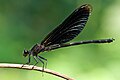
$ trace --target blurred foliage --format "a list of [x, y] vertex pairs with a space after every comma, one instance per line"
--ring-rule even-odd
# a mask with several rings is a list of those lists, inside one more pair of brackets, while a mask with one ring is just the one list
[[[88, 22], [85, 28], [79, 36], [70, 42], [80, 41], [81, 40], [109, 38], [114, 38], [117, 40], [113, 43], [109, 44], [95, 44], [76, 46], [65, 48], [63, 48], [56, 50], [48, 52], [44, 52], [44, 54], [39, 54], [41, 55], [48, 59], [48, 64], [47, 68], [54, 70], [61, 73], [65, 74], [74, 78], [77, 80], [119, 80], [120, 78], [120, 68], [119, 70], [120, 64], [120, 55], [119, 51], [120, 45], [119, 46], [120, 40], [120, 32], [119, 34], [120, 26], [120, 9], [120, 0], [98, 0], [100, 1], [92, 0], [54, 0], [55, 1], [47, 0], [0, 0], [0, 62], [3, 63], [7, 62], [10, 63], [25, 63], [27, 60], [27, 58], [22, 57], [22, 52], [24, 48], [28, 49], [35, 44], [40, 42], [44, 37], [58, 25], [76, 8], [81, 5], [87, 3], [92, 5], [93, 9], [93, 10], [90, 17]], [[12, 69], [0, 69], [0, 76], [2, 80], [41, 80], [62, 80], [58, 78], [47, 74], [42, 75], [41, 73], [33, 71], [22, 70]], [[33, 59], [31, 64], [35, 64]], [[38, 66], [41, 66], [41, 63], [39, 63]]]

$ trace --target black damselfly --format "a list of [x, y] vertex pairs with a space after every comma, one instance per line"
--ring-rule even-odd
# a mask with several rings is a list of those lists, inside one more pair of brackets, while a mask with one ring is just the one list
[[38, 60], [42, 62], [43, 66], [43, 70], [44, 68], [44, 62], [43, 60], [47, 61], [48, 60], [38, 55], [41, 52], [53, 50], [59, 48], [66, 47], [70, 46], [83, 44], [96, 43], [108, 43], [113, 42], [114, 39], [113, 38], [111, 39], [92, 40], [89, 40], [77, 42], [69, 43], [65, 43], [73, 39], [82, 31], [85, 26], [85, 25], [88, 20], [88, 18], [91, 13], [92, 9], [91, 5], [87, 4], [84, 5], [83, 5], [78, 8], [66, 19], [65, 20], [65, 21], [56, 28], [46, 36], [44, 40], [40, 43], [35, 44], [32, 48], [31, 50], [24, 50], [24, 52], [23, 56], [26, 56], [24, 57], [28, 56], [29, 59], [28, 60], [27, 64], [31, 63], [30, 62], [30, 56], [32, 55], [36, 62], [34, 66], [38, 63]]

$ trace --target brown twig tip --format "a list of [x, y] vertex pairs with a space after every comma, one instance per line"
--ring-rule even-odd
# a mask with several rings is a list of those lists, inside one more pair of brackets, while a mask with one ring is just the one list
[[[45, 73], [51, 74], [56, 76], [65, 79], [65, 80], [76, 80], [69, 77], [65, 75], [59, 73], [49, 69], [44, 69], [44, 71], [43, 70], [42, 67], [37, 67], [37, 66], [34, 66], [34, 68], [32, 68], [33, 67], [33, 65], [25, 65], [23, 66], [23, 64], [10, 64], [10, 63], [0, 63], [0, 68], [17, 68], [17, 69], [35, 70], [35, 71], [45, 72]], [[22, 66], [23, 66], [23, 67]]]

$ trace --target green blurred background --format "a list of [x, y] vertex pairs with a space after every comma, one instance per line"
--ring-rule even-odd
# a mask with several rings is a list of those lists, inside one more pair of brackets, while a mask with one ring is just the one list
[[[78, 7], [84, 4], [88, 3], [92, 5], [93, 9], [92, 13], [86, 26], [80, 35], [70, 42], [74, 42], [82, 40], [100, 39], [107, 38], [114, 38], [117, 40], [113, 43], [107, 44], [93, 44], [76, 46], [65, 48], [63, 48], [48, 52], [44, 52], [44, 53], [39, 55], [43, 56], [48, 59], [48, 64], [47, 68], [54, 70], [63, 74], [65, 74], [77, 80], [120, 80], [120, 44], [119, 46], [120, 40], [120, 0], [65, 0], [52, 0], [54, 1], [48, 0], [0, 0], [0, 63], [24, 63], [28, 60], [21, 55], [24, 53], [22, 53], [24, 49], [30, 49], [34, 44], [38, 43], [51, 31], [58, 25], [74, 10]], [[0, 79], [3, 80], [63, 80], [59, 78], [45, 73], [43, 77], [41, 72], [13, 69], [5, 69], [1, 68], [0, 71]], [[34, 64], [35, 62], [36, 61], [32, 60], [31, 64]], [[42, 66], [40, 62], [37, 66]]]

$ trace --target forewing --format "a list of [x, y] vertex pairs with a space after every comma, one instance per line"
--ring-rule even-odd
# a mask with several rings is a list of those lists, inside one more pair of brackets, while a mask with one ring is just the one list
[[50, 33], [45, 38], [41, 43], [42, 45], [49, 46], [55, 44], [59, 44], [67, 42], [75, 38], [83, 29], [84, 28], [89, 16], [91, 12], [91, 8], [92, 9], [90, 5], [88, 4], [84, 4], [86, 5], [83, 5], [77, 9], [66, 19], [65, 20], [62, 24], [61, 24]]

